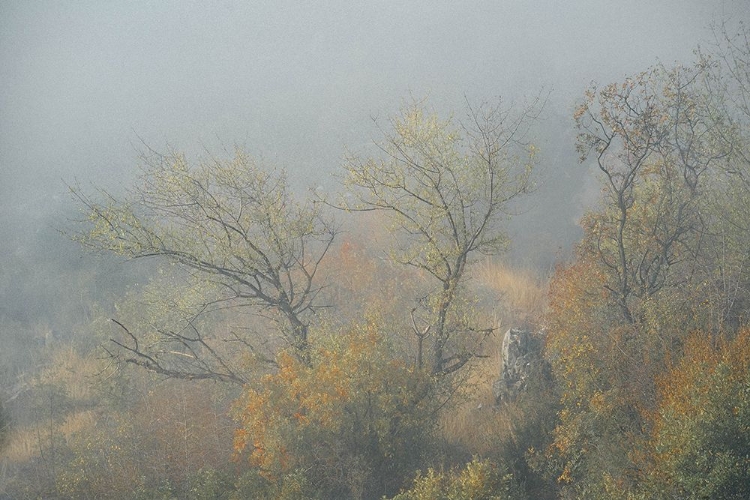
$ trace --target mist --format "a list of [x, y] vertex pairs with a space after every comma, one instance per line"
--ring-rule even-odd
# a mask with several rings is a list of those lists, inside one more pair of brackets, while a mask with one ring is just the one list
[[[0, 57], [3, 69], [0, 84], [0, 191], [4, 232], [29, 231], [28, 218], [53, 212], [68, 202], [66, 186], [78, 182], [116, 190], [132, 182], [143, 146], [182, 151], [190, 155], [215, 154], [238, 145], [287, 171], [299, 187], [327, 183], [339, 167], [345, 146], [356, 150], [369, 144], [377, 134], [372, 119], [390, 116], [406, 99], [428, 97], [433, 105], [446, 111], [499, 96], [514, 103], [543, 91], [550, 92], [544, 129], [556, 132], [537, 137], [546, 184], [572, 190], [563, 197], [571, 202], [560, 218], [536, 232], [562, 227], [573, 232], [586, 195], [579, 180], [586, 168], [577, 165], [572, 145], [572, 108], [590, 82], [609, 83], [659, 62], [689, 61], [696, 43], [710, 38], [709, 24], [750, 17], [745, 1], [681, 1], [609, 3], [591, 1], [527, 3], [516, 1], [473, 2], [470, 7], [454, 2], [367, 3], [332, 1], [311, 9], [295, 2], [224, 2], [4, 2], [0, 9]], [[538, 203], [549, 197], [543, 178]], [[573, 238], [548, 244], [569, 247]]]
[[[551, 90], [549, 109], [566, 120], [574, 102], [591, 82], [609, 83], [658, 62], [688, 61], [695, 44], [709, 36], [709, 23], [749, 16], [745, 1], [683, 1], [608, 3], [598, 2], [536, 3], [533, 8], [524, 2], [475, 2], [469, 7], [456, 2], [365, 3], [332, 1], [308, 9], [295, 2], [217, 2], [3, 2], [0, 24], [0, 56], [4, 73], [0, 85], [0, 159], [3, 200], [44, 200], [45, 196], [65, 194], [65, 184], [75, 179], [112, 188], [131, 179], [140, 142], [159, 148], [168, 145], [192, 155], [237, 144], [286, 168], [303, 182], [318, 182], [337, 169], [344, 146], [357, 147], [373, 139], [371, 117], [390, 115], [409, 96], [425, 97], [446, 110], [460, 108], [465, 99], [474, 102], [500, 95], [513, 102], [545, 88]], [[576, 165], [560, 165], [553, 168], [570, 169]]]
[[301, 192], [312, 186], [332, 192], [341, 189], [336, 180], [346, 151], [365, 152], [379, 136], [379, 127], [407, 101], [424, 98], [442, 114], [461, 113], [466, 107], [499, 97], [517, 107], [541, 94], [547, 101], [530, 137], [539, 150], [536, 192], [515, 207], [519, 215], [509, 220], [510, 245], [506, 262], [548, 276], [556, 263], [569, 257], [582, 233], [578, 220], [600, 193], [592, 164], [578, 164], [572, 113], [587, 87], [621, 81], [656, 64], [692, 63], [696, 47], [713, 42], [712, 26], [750, 21], [750, 7], [746, 0], [523, 1], [515, 0], [381, 2], [321, 1], [312, 6], [292, 0], [269, 2], [231, 0], [106, 2], [96, 1], [1, 1], [0, 5], [0, 338], [4, 344], [1, 394], [19, 405], [24, 367], [50, 362], [36, 356], [37, 348], [51, 337], [73, 341], [137, 283], [146, 281], [150, 271], [111, 257], [90, 255], [69, 239], [72, 221], [82, 216], [68, 186], [121, 193], [137, 179], [140, 153], [147, 150], [184, 152], [190, 158], [230, 155], [236, 145], [267, 163], [287, 170], [292, 185]]

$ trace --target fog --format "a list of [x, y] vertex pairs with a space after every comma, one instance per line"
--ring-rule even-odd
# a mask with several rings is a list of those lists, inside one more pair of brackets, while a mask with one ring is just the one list
[[[696, 43], [709, 37], [709, 22], [750, 17], [746, 1], [735, 1], [535, 2], [510, 1], [454, 2], [321, 2], [314, 9], [299, 2], [244, 2], [227, 0], [209, 2], [3, 2], [0, 8], [0, 58], [3, 67], [0, 83], [0, 168], [3, 205], [22, 203], [44, 204], [50, 196], [65, 194], [65, 184], [77, 180], [112, 187], [131, 178], [141, 140], [154, 147], [169, 145], [192, 154], [238, 144], [287, 168], [297, 178], [314, 183], [337, 168], [344, 146], [357, 147], [373, 138], [370, 117], [390, 114], [408, 95], [425, 96], [442, 109], [460, 109], [466, 96], [473, 101], [501, 96], [516, 100], [544, 88], [553, 90], [548, 109], [567, 119], [574, 101], [591, 81], [610, 82], [660, 61], [689, 60]], [[553, 165], [568, 170], [576, 165]]]
[[[573, 149], [572, 109], [588, 84], [616, 81], [658, 62], [690, 61], [695, 45], [711, 38], [710, 23], [750, 18], [750, 10], [744, 0], [705, 1], [565, 2], [376, 2], [327, 1], [312, 9], [299, 2], [223, 2], [2, 2], [0, 9], [0, 227], [2, 238], [3, 308], [7, 317], [27, 317], [29, 310], [44, 310], [46, 304], [67, 300], [62, 283], [47, 284], [72, 264], [60, 257], [81, 252], [59, 232], [76, 209], [66, 186], [77, 183], [90, 190], [97, 186], [116, 191], [134, 180], [140, 149], [173, 147], [194, 157], [239, 145], [288, 171], [296, 187], [330, 183], [346, 147], [359, 150], [378, 137], [372, 118], [383, 120], [408, 99], [426, 97], [438, 110], [461, 112], [463, 105], [501, 96], [516, 104], [541, 92], [550, 94], [535, 142], [541, 151], [539, 190], [509, 227], [514, 239], [510, 255], [524, 264], [546, 268], [569, 251], [580, 234], [575, 222], [597, 191], [587, 166], [578, 165]], [[114, 264], [105, 274], [120, 273]]]
[[[550, 96], [535, 140], [541, 152], [539, 190], [510, 226], [514, 239], [511, 255], [528, 255], [527, 248], [536, 249], [526, 264], [545, 266], [569, 250], [578, 236], [576, 221], [597, 190], [586, 166], [578, 165], [573, 149], [572, 109], [588, 84], [614, 82], [656, 63], [689, 62], [697, 44], [711, 39], [710, 23], [750, 19], [750, 10], [744, 0], [705, 1], [561, 2], [484, 1], [480, 2], [323, 2], [313, 9], [298, 2], [245, 2], [228, 0], [211, 2], [3, 2], [0, 11], [0, 223], [5, 251], [0, 260], [6, 277], [19, 275], [18, 259], [54, 260], [62, 248], [75, 253], [75, 247], [50, 228], [60, 228], [75, 207], [67, 193], [67, 185], [79, 183], [86, 189], [98, 186], [117, 191], [135, 179], [138, 152], [146, 147], [184, 151], [193, 157], [240, 145], [253, 154], [287, 169], [297, 187], [330, 183], [346, 147], [359, 150], [378, 137], [372, 121], [392, 114], [405, 99], [427, 97], [438, 110], [459, 112], [466, 103], [501, 97], [516, 104], [543, 91]], [[32, 283], [47, 279], [31, 274]]]
[[[55, 469], [43, 456], [44, 442], [32, 429], [92, 405], [102, 395], [70, 395], [70, 408], [56, 407], [55, 399], [75, 381], [100, 379], [101, 345], [109, 342], [108, 321], [155, 272], [155, 268], [86, 252], [69, 238], [80, 209], [68, 188], [77, 185], [87, 195], [99, 188], [118, 193], [133, 183], [138, 172], [139, 154], [147, 149], [184, 151], [191, 160], [207, 155], [222, 156], [237, 145], [267, 163], [285, 168], [294, 188], [340, 189], [334, 180], [346, 151], [365, 152], [380, 135], [378, 127], [406, 101], [425, 98], [438, 112], [462, 116], [467, 106], [498, 98], [518, 107], [540, 95], [547, 101], [530, 138], [539, 149], [536, 192], [514, 208], [520, 213], [509, 222], [511, 245], [505, 260], [490, 263], [533, 284], [545, 283], [557, 261], [569, 257], [582, 232], [577, 221], [601, 192], [593, 165], [578, 163], [572, 112], [589, 85], [615, 83], [657, 64], [692, 63], [696, 47], [713, 42], [712, 26], [750, 21], [748, 0], [521, 1], [515, 0], [372, 2], [325, 0], [320, 2], [215, 0], [71, 1], [0, 0], [0, 351], [0, 452], [7, 426], [20, 434], [13, 436], [15, 459], [3, 458], [0, 493], [4, 498], [11, 462], [23, 484], [25, 471]], [[123, 378], [112, 387], [135, 392], [143, 389]], [[516, 321], [493, 311], [493, 321]], [[140, 401], [130, 392], [122, 400]], [[488, 293], [485, 301], [501, 301]], [[544, 296], [544, 285], [533, 290]]]

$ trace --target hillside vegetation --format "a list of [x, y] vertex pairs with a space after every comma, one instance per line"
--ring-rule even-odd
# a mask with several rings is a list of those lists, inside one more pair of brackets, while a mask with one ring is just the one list
[[[229, 156], [192, 161], [178, 152], [144, 154], [138, 183], [123, 195], [72, 189], [82, 220], [63, 231], [93, 253], [70, 264], [70, 300], [18, 318], [2, 313], [0, 331], [13, 350], [4, 350], [0, 442], [3, 447], [0, 494], [10, 498], [215, 499], [274, 498], [431, 499], [750, 498], [750, 33], [716, 31], [718, 43], [698, 51], [692, 65], [655, 66], [620, 82], [586, 89], [573, 116], [581, 161], [596, 167], [601, 196], [580, 221], [583, 235], [573, 255], [550, 270], [514, 269], [502, 258], [509, 245], [506, 225], [518, 201], [534, 190], [538, 157], [532, 128], [544, 106], [544, 95], [516, 107], [500, 101], [471, 105], [451, 118], [438, 115], [426, 101], [411, 101], [385, 124], [374, 154], [347, 153], [337, 192], [300, 195], [291, 188], [285, 173], [238, 150]], [[500, 374], [502, 334], [510, 327], [526, 327], [542, 348], [543, 364], [516, 400], [497, 404], [491, 386]]]

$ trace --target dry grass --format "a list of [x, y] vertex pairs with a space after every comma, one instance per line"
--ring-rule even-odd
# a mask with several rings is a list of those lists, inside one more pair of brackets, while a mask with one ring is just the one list
[[[52, 356], [49, 365], [32, 378], [29, 390], [36, 393], [34, 399], [47, 397], [45, 391], [52, 387], [64, 393], [66, 400], [72, 404], [87, 404], [95, 397], [93, 385], [101, 368], [99, 360], [91, 358], [83, 358], [73, 347], [67, 346], [58, 349]], [[7, 445], [3, 452], [3, 457], [10, 462], [21, 463], [39, 455], [42, 448], [48, 446], [53, 435], [60, 435], [66, 439], [96, 422], [93, 411], [73, 411], [69, 414], [55, 416], [63, 419], [54, 423], [43, 415], [37, 415], [38, 420], [18, 422], [10, 434]]]
[[63, 387], [68, 398], [75, 401], [85, 401], [93, 396], [92, 385], [96, 379], [96, 375], [102, 370], [101, 363], [97, 358], [83, 357], [71, 346], [66, 346], [55, 352], [48, 367], [34, 377], [33, 387], [41, 387], [46, 385]]
[[40, 427], [18, 429], [10, 434], [7, 445], [3, 451], [2, 457], [10, 463], [22, 463], [29, 460], [34, 457], [38, 456], [40, 452], [40, 441], [49, 440], [49, 432], [45, 432]]
[[497, 378], [497, 372], [490, 367], [493, 363], [488, 362], [479, 364], [475, 363], [463, 384], [462, 390], [454, 398], [454, 405], [440, 417], [440, 432], [450, 443], [473, 454], [483, 455], [490, 451], [487, 437], [503, 432], [508, 423], [503, 416], [493, 408], [494, 402], [491, 389], [492, 378]]
[[93, 411], [87, 410], [68, 414], [62, 423], [54, 423], [49, 420], [38, 422], [31, 426], [20, 427], [14, 430], [9, 437], [8, 443], [3, 452], [3, 458], [10, 463], [23, 463], [35, 457], [39, 457], [42, 449], [49, 447], [53, 436], [57, 434], [68, 440], [75, 434], [95, 425], [97, 417]]
[[494, 411], [493, 406], [492, 383], [499, 377], [501, 366], [501, 349], [503, 333], [509, 328], [517, 326], [538, 329], [545, 310], [547, 294], [547, 280], [534, 271], [526, 269], [513, 269], [506, 265], [488, 258], [474, 267], [471, 281], [482, 298], [482, 306], [491, 311], [492, 317], [486, 319], [494, 321], [496, 333], [485, 346], [484, 353], [489, 357], [476, 360], [472, 365], [465, 381], [462, 402], [441, 418], [441, 430], [452, 443], [475, 454], [483, 455], [490, 452], [498, 436], [504, 436], [511, 432], [513, 416], [509, 411]]
[[474, 266], [472, 273], [473, 282], [482, 290], [491, 295], [496, 302], [495, 313], [498, 325], [503, 327], [520, 326], [538, 327], [541, 318], [545, 312], [548, 286], [548, 280], [537, 272], [530, 269], [514, 269], [501, 262], [488, 258]]
[[83, 431], [96, 425], [96, 415], [94, 411], [89, 410], [85, 411], [81, 411], [68, 415], [63, 423], [59, 427], [59, 432], [61, 432], [66, 439], [70, 439], [75, 434]]

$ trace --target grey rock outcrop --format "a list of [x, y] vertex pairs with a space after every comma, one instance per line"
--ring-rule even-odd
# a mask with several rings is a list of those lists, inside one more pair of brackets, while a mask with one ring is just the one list
[[496, 406], [515, 400], [521, 392], [525, 390], [530, 380], [539, 370], [542, 360], [541, 348], [528, 330], [516, 328], [511, 328], [504, 335], [502, 345], [502, 367], [499, 379], [493, 383], [493, 393]]

